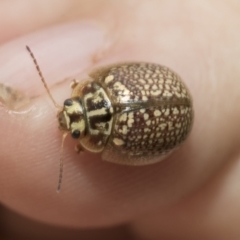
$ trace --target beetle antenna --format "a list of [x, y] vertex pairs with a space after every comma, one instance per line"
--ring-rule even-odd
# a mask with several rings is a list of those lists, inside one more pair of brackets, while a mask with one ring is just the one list
[[30, 53], [31, 58], [32, 58], [36, 68], [43, 84], [49, 96], [56, 108], [61, 108], [56, 102], [53, 97], [48, 87], [41, 71], [36, 59], [33, 53], [29, 47], [30, 46], [26, 46], [27, 51]]
[[65, 132], [62, 137], [61, 147], [60, 152], [60, 162], [59, 175], [58, 186], [56, 191], [59, 193], [61, 188], [61, 186], [63, 175], [63, 148], [64, 142], [66, 138], [66, 137], [68, 134], [68, 132]]

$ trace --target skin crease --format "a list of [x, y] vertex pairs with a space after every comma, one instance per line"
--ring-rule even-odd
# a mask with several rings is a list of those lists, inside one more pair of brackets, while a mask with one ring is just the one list
[[[240, 4], [236, 1], [172, 1], [121, 1], [121, 5], [113, 1], [67, 1], [58, 2], [54, 11], [48, 12], [51, 7], [56, 5], [55, 1], [42, 2], [42, 8], [30, 6], [28, 1], [16, 3], [15, 21], [7, 11], [11, 10], [7, 3], [0, 3], [0, 9], [5, 13], [1, 28], [6, 30], [5, 36], [1, 37], [0, 58], [1, 69], [0, 76], [1, 82], [21, 90], [31, 101], [19, 110], [12, 112], [3, 104], [0, 108], [0, 125], [4, 132], [4, 141], [0, 141], [1, 156], [0, 201], [3, 206], [1, 211], [2, 234], [10, 238], [15, 236], [34, 237], [40, 239], [81, 239], [117, 239], [166, 239], [229, 239], [234, 240], [240, 238], [239, 188], [240, 172], [239, 160], [240, 150], [240, 111], [237, 106], [240, 100], [239, 88], [240, 68], [240, 32], [235, 30], [240, 29]], [[55, 192], [57, 184], [61, 135], [57, 128], [56, 111], [49, 99], [32, 62], [24, 47], [26, 43], [30, 45], [39, 63], [54, 98], [59, 104], [71, 95], [69, 85], [73, 76], [82, 79], [86, 78], [88, 71], [98, 66], [116, 62], [136, 60], [160, 63], [173, 69], [183, 78], [193, 97], [195, 114], [194, 126], [186, 143], [165, 161], [151, 166], [134, 168], [102, 162], [99, 155], [85, 153], [79, 156], [73, 150], [75, 142], [68, 137], [64, 147], [64, 176], [61, 194]], [[18, 9], [18, 4], [25, 7], [23, 12]], [[43, 14], [33, 14], [40, 8]], [[22, 37], [11, 41], [16, 36]]]

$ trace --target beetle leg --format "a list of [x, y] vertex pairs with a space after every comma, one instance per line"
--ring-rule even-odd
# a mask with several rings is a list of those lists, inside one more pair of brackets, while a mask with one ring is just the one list
[[73, 89], [77, 86], [79, 82], [75, 79], [71, 82], [70, 88], [71, 87]]
[[79, 154], [79, 153], [84, 151], [84, 149], [81, 145], [80, 143], [76, 145], [75, 148], [76, 153]]

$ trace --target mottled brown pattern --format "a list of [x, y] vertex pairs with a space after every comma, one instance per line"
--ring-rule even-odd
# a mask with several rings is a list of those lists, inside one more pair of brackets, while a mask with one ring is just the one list
[[[102, 83], [104, 87], [115, 102], [125, 103], [134, 102], [150, 102], [169, 101], [173, 102], [180, 101], [189, 103], [190, 99], [190, 96], [185, 86], [178, 75], [168, 68], [160, 65], [147, 63], [131, 63], [127, 64], [113, 65], [113, 67], [105, 68], [103, 73], [100, 77], [98, 71], [93, 72], [90, 76], [98, 77], [96, 78]], [[107, 76], [112, 76], [115, 78], [107, 84], [104, 81]]]
[[119, 109], [117, 113], [115, 112], [113, 129], [107, 145], [105, 147], [102, 155], [105, 160], [122, 164], [137, 165], [149, 164], [160, 160], [182, 143], [186, 138], [192, 126], [193, 113], [190, 94], [178, 75], [166, 67], [154, 64], [144, 63], [130, 63], [111, 66], [102, 70], [97, 70], [90, 75], [98, 81], [106, 91], [115, 109]]
[[[153, 161], [154, 162], [159, 160], [159, 156], [167, 154], [185, 140], [191, 127], [192, 117], [192, 112], [191, 108], [184, 106], [173, 107], [171, 106], [160, 106], [162, 107], [147, 108], [143, 114], [140, 110], [133, 110], [127, 113], [133, 113], [134, 121], [130, 127], [128, 124], [129, 119], [128, 115], [126, 121], [120, 121], [121, 117], [124, 113], [118, 115], [115, 123], [113, 132], [107, 146], [105, 148], [103, 155], [105, 159], [108, 159], [110, 154], [112, 159], [117, 162], [125, 162], [125, 164], [147, 164]], [[113, 142], [116, 138], [121, 140], [122, 145], [118, 146]], [[161, 114], [160, 116], [154, 116], [155, 110], [160, 110]], [[179, 114], [177, 115], [173, 114], [174, 109], [179, 109]], [[163, 114], [169, 111], [168, 116]], [[149, 117], [145, 119], [144, 115]]]

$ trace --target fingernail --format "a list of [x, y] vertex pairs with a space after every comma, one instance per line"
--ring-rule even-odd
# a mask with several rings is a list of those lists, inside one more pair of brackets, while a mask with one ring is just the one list
[[41, 92], [45, 91], [39, 78], [33, 62], [25, 48], [26, 44], [30, 47], [36, 58], [46, 80], [49, 86], [64, 79], [72, 76], [82, 71], [92, 64], [92, 60], [95, 53], [99, 51], [104, 46], [105, 36], [105, 32], [98, 26], [90, 23], [76, 22], [75, 23], [67, 24], [48, 28], [17, 39], [6, 44], [0, 47], [0, 83], [19, 89], [30, 95], [39, 94], [39, 88]]

